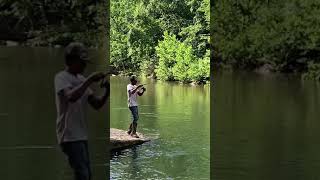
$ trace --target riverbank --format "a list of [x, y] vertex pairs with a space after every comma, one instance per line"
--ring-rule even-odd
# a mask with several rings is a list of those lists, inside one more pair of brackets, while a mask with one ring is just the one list
[[12, 47], [16, 46], [31, 47], [45, 47], [60, 48], [64, 47], [70, 43], [71, 42], [77, 41], [85, 43], [89, 48], [96, 49], [100, 47], [102, 47], [102, 42], [98, 39], [97, 35], [90, 33], [91, 34], [89, 37], [88, 33], [60, 33], [62, 34], [57, 33], [51, 34], [53, 33], [47, 33], [37, 32], [36, 34], [26, 35], [28, 34], [24, 35], [27, 37], [21, 37], [20, 39], [12, 38], [14, 37], [8, 38], [0, 39], [0, 46]]
[[[44, 42], [39, 44], [40, 43], [34, 43], [37, 41], [28, 40], [30, 41], [22, 41], [4, 40], [0, 40], [0, 46], [9, 47], [15, 47], [19, 46], [26, 47], [39, 47], [60, 48], [64, 48], [66, 44], [67, 44], [73, 41], [68, 41], [66, 40], [57, 44], [57, 43], [50, 44], [49, 41]], [[125, 71], [117, 70], [117, 68], [113, 66], [109, 66], [109, 73], [113, 76], [120, 76], [127, 77], [133, 74], [135, 74], [141, 77], [146, 77], [150, 79], [156, 80], [160, 80], [157, 76], [154, 69], [150, 72], [146, 74], [139, 72]], [[210, 84], [210, 79], [208, 78], [198, 78], [202, 80], [193, 80], [181, 81], [173, 79], [163, 80], [161, 81], [174, 82], [184, 84], [189, 84], [193, 86], [197, 86], [201, 85]], [[96, 46], [90, 46], [87, 48], [92, 49], [98, 49], [98, 47]]]
[[[145, 78], [150, 79], [156, 81], [163, 81], [159, 79], [158, 80], [156, 76], [147, 76], [142, 74], [129, 72], [117, 71], [111, 70], [111, 76], [126, 77], [128, 77], [132, 75], [136, 75], [140, 78]], [[183, 82], [175, 80], [167, 80], [169, 81], [164, 81], [162, 82], [167, 82], [181, 84], [188, 84], [192, 86], [197, 86], [210, 85], [210, 81], [209, 80], [205, 81], [197, 81]]]
[[301, 78], [303, 80], [313, 80], [320, 81], [320, 64], [311, 62], [304, 68], [300, 67], [299, 69], [295, 68], [293, 68], [289, 71], [284, 71], [274, 65], [268, 64], [268, 63], [260, 65], [260, 66], [248, 68], [236, 68], [229, 64], [228, 65], [224, 64], [215, 64], [212, 68], [218, 70], [216, 71], [236, 72], [241, 72], [254, 73], [258, 75], [267, 76], [279, 75], [279, 74], [287, 76], [297, 76]]

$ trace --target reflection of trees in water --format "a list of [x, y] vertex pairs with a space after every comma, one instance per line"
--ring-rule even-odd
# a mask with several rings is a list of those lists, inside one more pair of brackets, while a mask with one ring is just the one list
[[[302, 179], [312, 179], [307, 177], [313, 173], [313, 165], [306, 165], [314, 163], [318, 146], [315, 139], [319, 138], [318, 123], [318, 113], [317, 109], [319, 100], [318, 88], [313, 84], [307, 84], [301, 85], [299, 79], [273, 78], [268, 78], [250, 75], [246, 76], [237, 73], [232, 76], [225, 75], [215, 77], [218, 79], [214, 94], [216, 98], [214, 110], [214, 125], [213, 138], [215, 141], [212, 148], [214, 149], [212, 157], [221, 156], [218, 160], [213, 158], [214, 165], [213, 169], [220, 175], [214, 178], [225, 177], [230, 178], [235, 175], [238, 170], [245, 172], [244, 177], [259, 177], [264, 176], [268, 179], [280, 178], [281, 179], [295, 179], [297, 176]], [[220, 170], [225, 167], [233, 167], [230, 171], [235, 173], [231, 173]]]
[[[149, 129], [154, 130], [158, 129], [157, 121], [158, 117], [157, 114], [158, 114], [157, 110], [158, 106], [156, 95], [157, 97], [158, 85], [154, 81], [147, 79], [141, 79], [141, 83], [147, 83], [146, 88], [147, 90], [143, 96], [139, 97], [138, 101], [140, 105], [139, 109], [140, 119], [140, 129], [141, 127], [141, 126], [146, 127]], [[146, 112], [146, 115], [142, 114]], [[139, 125], [138, 127], [138, 132], [139, 130]]]

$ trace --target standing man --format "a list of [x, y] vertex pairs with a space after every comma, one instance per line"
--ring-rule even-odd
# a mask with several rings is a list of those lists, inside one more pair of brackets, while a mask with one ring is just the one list
[[105, 89], [104, 94], [100, 97], [95, 96], [89, 86], [93, 83], [100, 81], [106, 76], [104, 73], [98, 72], [92, 73], [87, 79], [82, 75], [88, 62], [88, 52], [85, 46], [81, 43], [70, 43], [65, 50], [65, 61], [66, 69], [56, 74], [54, 81], [57, 113], [56, 129], [57, 139], [62, 150], [67, 157], [70, 165], [74, 172], [75, 180], [91, 180], [91, 173], [88, 146], [88, 137], [86, 115], [87, 104], [89, 104], [96, 110], [100, 109], [105, 103], [109, 95], [110, 87], [108, 82], [104, 83], [102, 87]]
[[132, 76], [131, 75], [130, 80], [131, 83], [127, 85], [128, 104], [128, 106], [131, 112], [132, 116], [132, 122], [129, 127], [129, 130], [126, 132], [133, 137], [138, 138], [140, 137], [136, 134], [137, 125], [137, 122], [139, 118], [138, 111], [137, 95], [142, 96], [146, 90], [146, 88], [141, 85], [135, 85], [137, 84], [137, 80], [136, 76]]

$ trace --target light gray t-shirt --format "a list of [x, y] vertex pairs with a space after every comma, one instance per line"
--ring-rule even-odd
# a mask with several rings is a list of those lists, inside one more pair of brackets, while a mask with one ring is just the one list
[[72, 102], [68, 101], [67, 97], [63, 95], [63, 90], [67, 88], [74, 88], [78, 86], [85, 81], [85, 77], [81, 75], [76, 76], [66, 71], [62, 71], [57, 73], [54, 80], [55, 92], [56, 105], [57, 111], [56, 130], [57, 138], [59, 144], [63, 142], [69, 142], [83, 140], [87, 140], [88, 138], [86, 115], [88, 100], [88, 96], [92, 94], [92, 90], [88, 88], [82, 97], [79, 98], [76, 102]]
[[127, 85], [127, 89], [128, 105], [129, 107], [138, 106], [137, 97], [137, 93], [142, 91], [141, 90], [141, 89], [138, 90], [133, 94], [128, 93], [132, 91], [138, 86], [130, 84], [129, 84]]

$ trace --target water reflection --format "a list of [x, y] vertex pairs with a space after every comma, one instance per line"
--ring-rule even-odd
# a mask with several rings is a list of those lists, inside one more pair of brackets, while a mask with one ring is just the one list
[[319, 94], [315, 84], [311, 82], [302, 82], [298, 79], [294, 77], [276, 76], [268, 77], [258, 76], [251, 74], [225, 74], [216, 76], [215, 98], [213, 112], [214, 118], [213, 131], [213, 138], [212, 142], [213, 146], [213, 178], [222, 180], [263, 179], [313, 179], [318, 174], [316, 169], [320, 167], [320, 157], [318, 153], [320, 147], [317, 139], [320, 135], [318, 130], [319, 124], [318, 118], [320, 114], [316, 110], [319, 105]]

